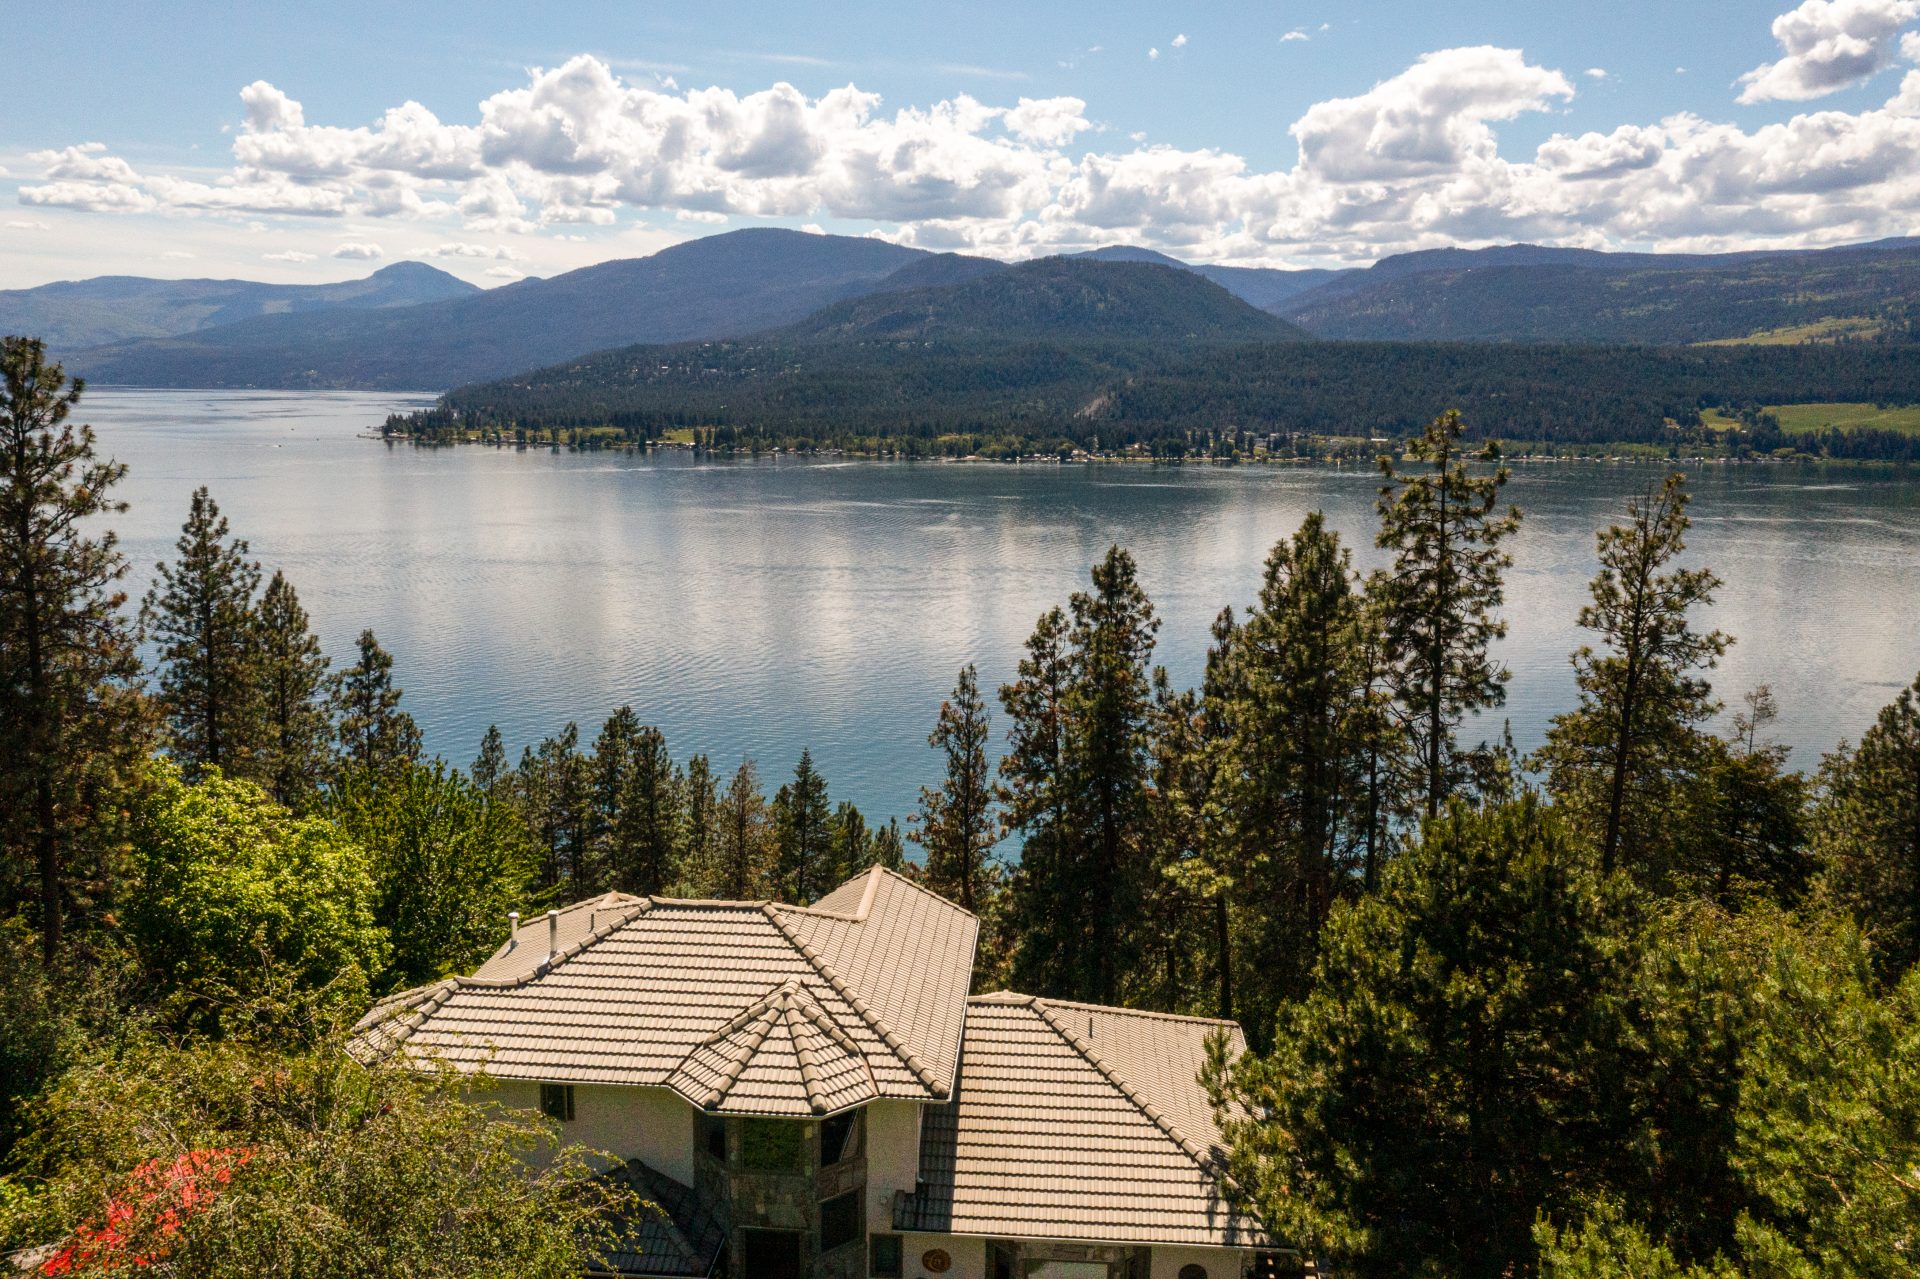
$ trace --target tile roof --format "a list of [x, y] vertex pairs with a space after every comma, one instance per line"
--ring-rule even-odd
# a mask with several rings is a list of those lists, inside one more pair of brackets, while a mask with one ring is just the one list
[[471, 977], [456, 977], [384, 999], [359, 1021], [354, 1050], [365, 1059], [399, 1052], [505, 1078], [672, 1087], [694, 1104], [725, 1113], [816, 1116], [879, 1097], [937, 1101], [950, 1095], [956, 1070], [978, 923], [973, 916], [894, 873], [875, 867], [807, 909], [770, 902], [696, 901], [611, 895], [568, 907], [557, 914], [558, 949], [549, 956], [545, 917], [527, 923]]
[[602, 1262], [588, 1273], [633, 1276], [705, 1277], [711, 1273], [729, 1232], [724, 1210], [699, 1199], [691, 1189], [637, 1159], [615, 1166], [602, 1175], [632, 1191], [639, 1199], [630, 1215], [613, 1224], [611, 1244]]
[[1209, 1037], [1225, 1032], [1232, 1052], [1245, 1050], [1238, 1026], [1226, 1022], [997, 994], [971, 999], [959, 1079], [953, 1101], [924, 1112], [919, 1189], [895, 1202], [894, 1227], [909, 1231], [1237, 1247], [1272, 1246], [1265, 1231], [1223, 1197], [1224, 1155], [1220, 1134], [1198, 1076]]

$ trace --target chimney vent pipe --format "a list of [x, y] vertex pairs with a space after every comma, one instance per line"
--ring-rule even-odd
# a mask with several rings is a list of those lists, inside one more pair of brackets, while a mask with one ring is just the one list
[[508, 911], [509, 933], [508, 945], [510, 950], [517, 945], [517, 932], [520, 922], [520, 911]]
[[557, 953], [558, 909], [551, 909], [547, 914], [549, 949], [549, 959], [551, 960]]

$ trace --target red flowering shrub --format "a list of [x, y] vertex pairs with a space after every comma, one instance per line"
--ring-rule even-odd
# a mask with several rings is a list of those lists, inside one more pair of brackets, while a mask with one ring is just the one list
[[40, 1275], [59, 1276], [118, 1269], [125, 1265], [143, 1269], [166, 1257], [183, 1223], [210, 1204], [232, 1180], [235, 1170], [252, 1159], [251, 1148], [230, 1147], [190, 1151], [169, 1162], [151, 1158], [134, 1168], [122, 1193], [109, 1201], [100, 1220], [80, 1226], [65, 1245], [41, 1265]]

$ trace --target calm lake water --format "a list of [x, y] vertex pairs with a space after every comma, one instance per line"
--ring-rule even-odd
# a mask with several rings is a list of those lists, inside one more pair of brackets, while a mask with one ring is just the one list
[[[427, 398], [346, 394], [98, 391], [84, 401], [106, 450], [132, 468], [121, 493], [133, 507], [119, 522], [138, 599], [158, 558], [169, 557], [193, 487], [205, 483], [267, 570], [285, 569], [337, 664], [367, 625], [389, 650], [429, 749], [465, 765], [489, 723], [499, 723], [512, 752], [576, 719], [585, 739], [623, 701], [665, 732], [677, 758], [705, 750], [723, 770], [750, 754], [772, 785], [809, 745], [838, 799], [855, 801], [870, 817], [905, 816], [937, 766], [923, 739], [959, 667], [975, 661], [989, 689], [1009, 678], [1037, 614], [1083, 584], [1087, 568], [1113, 541], [1131, 548], [1161, 619], [1160, 659], [1182, 685], [1197, 680], [1214, 614], [1252, 599], [1266, 550], [1317, 507], [1371, 567], [1375, 476], [1363, 469], [1114, 465], [1004, 466], [784, 459], [699, 463], [677, 450], [651, 456], [391, 447], [359, 437], [388, 413]], [[1715, 682], [1728, 701], [1766, 680], [1783, 708], [1777, 731], [1802, 766], [1862, 728], [1920, 668], [1920, 476], [1748, 466], [1695, 468], [1691, 556], [1728, 582], [1706, 621], [1739, 637]], [[1499, 651], [1513, 673], [1506, 716], [1521, 747], [1538, 744], [1548, 718], [1573, 699], [1567, 655], [1582, 640], [1574, 621], [1594, 566], [1594, 537], [1656, 473], [1642, 466], [1519, 466], [1508, 493], [1527, 512], [1508, 589], [1509, 636]]]

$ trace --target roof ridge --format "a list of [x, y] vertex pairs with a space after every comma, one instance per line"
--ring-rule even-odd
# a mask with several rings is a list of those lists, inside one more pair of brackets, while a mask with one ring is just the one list
[[[1104, 1005], [1039, 996], [1023, 996], [1048, 1006], [1136, 1017], [1167, 1022], [1189, 1023], [1239, 1028], [1239, 1023], [1231, 1019], [1217, 1018], [1108, 1005]], [[985, 998], [985, 996], [975, 996], [969, 998]]]
[[1031, 1005], [1036, 1013], [1108, 1081], [1183, 1150], [1208, 1175], [1221, 1175], [1216, 1161], [1167, 1116], [1099, 1055], [1093, 1046], [1055, 1017], [1047, 1001], [1035, 996]]
[[594, 944], [609, 937], [633, 919], [648, 912], [654, 904], [653, 898], [637, 899], [634, 905], [616, 908], [620, 912], [608, 923], [599, 924], [568, 946], [551, 954], [528, 971], [512, 978], [480, 978], [468, 975], [454, 974], [443, 980], [460, 989], [517, 989], [545, 976], [586, 951]]
[[949, 1095], [950, 1087], [942, 1086], [919, 1056], [901, 1040], [900, 1036], [871, 1010], [863, 997], [853, 990], [811, 944], [797, 935], [780, 914], [782, 907], [772, 902], [763, 905], [764, 913], [782, 935], [882, 1041], [932, 1095], [943, 1098]]

